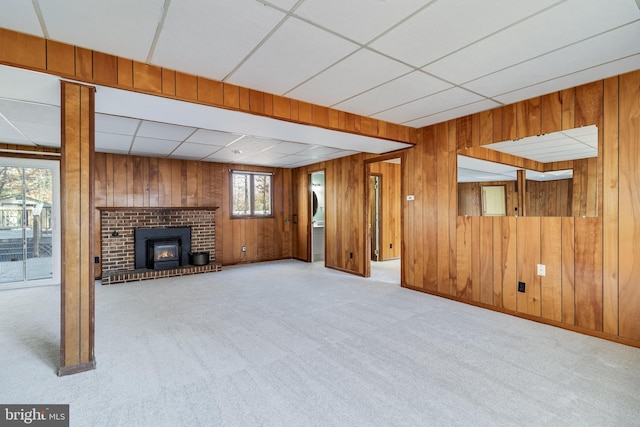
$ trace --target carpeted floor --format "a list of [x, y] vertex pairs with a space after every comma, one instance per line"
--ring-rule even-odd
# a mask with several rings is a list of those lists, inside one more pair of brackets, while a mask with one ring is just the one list
[[223, 268], [223, 272], [110, 286], [96, 286], [96, 370], [62, 378], [56, 377], [59, 349], [59, 289], [53, 286], [0, 292], [0, 403], [70, 403], [71, 426], [408, 426], [453, 425], [635, 426], [640, 425], [640, 349], [629, 347], [400, 288], [397, 284], [376, 277], [364, 279], [299, 261], [282, 261]]

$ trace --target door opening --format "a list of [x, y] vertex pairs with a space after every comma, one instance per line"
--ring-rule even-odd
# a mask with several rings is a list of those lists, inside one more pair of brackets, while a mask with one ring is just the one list
[[369, 179], [369, 201], [370, 211], [369, 220], [369, 226], [371, 237], [371, 261], [380, 261], [380, 226], [379, 222], [380, 218], [380, 187], [381, 175], [371, 175]]
[[310, 174], [310, 211], [311, 217], [309, 222], [310, 226], [311, 250], [311, 262], [325, 261], [325, 178], [324, 171], [316, 172]]
[[56, 226], [59, 215], [59, 161], [10, 158], [0, 158], [0, 289], [7, 289], [60, 283], [60, 236]]

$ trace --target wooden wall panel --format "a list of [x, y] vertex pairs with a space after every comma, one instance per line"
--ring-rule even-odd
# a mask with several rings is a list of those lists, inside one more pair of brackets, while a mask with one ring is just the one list
[[602, 249], [601, 218], [575, 218], [575, 303], [576, 309], [575, 313], [576, 325], [593, 330], [602, 331]]
[[618, 77], [605, 80], [604, 89], [603, 146], [602, 172], [603, 176], [603, 255], [603, 329], [605, 333], [615, 335], [619, 334], [619, 267], [618, 263], [619, 257], [619, 214], [618, 210], [619, 194], [619, 161], [618, 157], [619, 149], [618, 137], [619, 129], [618, 119], [619, 115], [618, 103], [619, 84]]
[[562, 322], [571, 325], [575, 325], [575, 219], [571, 217], [562, 218], [561, 250], [562, 279]]
[[[216, 214], [216, 260], [226, 265], [244, 262], [254, 262], [291, 257], [291, 237], [285, 221], [289, 221], [291, 216], [291, 170], [235, 165], [234, 169], [244, 169], [274, 172], [274, 218], [256, 219], [230, 219], [229, 192], [229, 165], [223, 164], [96, 153], [97, 176], [96, 180], [99, 190], [95, 196], [96, 206], [117, 207], [121, 206], [142, 207], [207, 207], [216, 206], [220, 208]], [[95, 233], [94, 245], [99, 254], [100, 246], [99, 233]], [[240, 250], [241, 246], [248, 247], [244, 255]]]
[[479, 244], [479, 267], [480, 271], [479, 290], [479, 301], [485, 304], [493, 305], [493, 299], [494, 289], [493, 291], [494, 279], [493, 275], [494, 271], [494, 250], [493, 246], [494, 242], [494, 231], [493, 229], [494, 217], [480, 217]]
[[[435, 132], [436, 157], [435, 162], [437, 169], [437, 209], [435, 221], [437, 221], [437, 275], [436, 282], [438, 291], [446, 294], [450, 294], [450, 258], [452, 254], [450, 247], [450, 222], [449, 210], [451, 205], [450, 200], [452, 197], [449, 190], [450, 168], [453, 168], [449, 156], [449, 139], [448, 127], [446, 122], [435, 127]], [[398, 215], [402, 214], [398, 211]]]
[[525, 282], [526, 286], [526, 290], [524, 293], [518, 292], [517, 297], [517, 311], [523, 313], [535, 316], [541, 316], [541, 296], [540, 279], [536, 271], [536, 265], [540, 263], [540, 217], [518, 217], [517, 222], [517, 282]]
[[471, 217], [458, 217], [456, 226], [457, 234], [457, 286], [455, 296], [467, 299], [471, 299], [472, 289], [473, 286], [472, 281], [472, 233], [471, 228], [472, 224]]
[[515, 312], [517, 308], [517, 241], [517, 221], [515, 217], [501, 217], [502, 233], [502, 250], [501, 265], [503, 285], [502, 291], [503, 295], [503, 304], [504, 308]]
[[541, 218], [541, 253], [540, 258], [541, 264], [545, 265], [546, 272], [545, 276], [540, 277], [541, 285], [541, 317], [560, 322], [562, 321], [562, 240], [558, 237], [562, 235], [562, 218], [557, 217]]
[[59, 74], [64, 75], [73, 76], [75, 73], [75, 50], [74, 46], [50, 40], [47, 40], [47, 69]]
[[620, 77], [620, 96], [619, 149], [620, 153], [619, 160], [619, 260], [620, 276], [619, 299], [620, 303], [619, 312], [620, 316], [619, 327], [620, 336], [640, 341], [640, 259], [637, 247], [640, 240], [640, 98], [640, 70]]

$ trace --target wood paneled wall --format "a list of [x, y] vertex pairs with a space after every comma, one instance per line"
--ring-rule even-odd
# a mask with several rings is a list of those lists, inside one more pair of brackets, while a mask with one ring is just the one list
[[9, 65], [49, 73], [79, 81], [129, 90], [234, 110], [352, 133], [374, 136], [405, 142], [415, 142], [415, 129], [300, 101], [205, 78], [136, 61], [0, 28], [0, 64]]
[[[640, 239], [640, 149], [640, 71], [636, 71], [421, 129], [419, 145], [407, 151], [407, 162], [403, 178], [408, 194], [415, 194], [417, 200], [405, 203], [404, 254], [405, 286], [544, 321], [560, 326], [640, 346], [640, 263], [632, 248]], [[477, 147], [487, 143], [593, 124], [599, 128], [599, 158], [588, 163], [584, 181], [595, 181], [599, 190], [592, 200], [579, 202], [587, 211], [591, 209], [597, 216], [592, 218], [523, 217], [513, 218], [452, 217], [451, 203], [456, 203], [455, 156], [458, 149]], [[536, 276], [536, 263], [546, 264], [546, 277]], [[526, 293], [516, 293], [517, 281], [526, 281]]]
[[379, 190], [381, 202], [379, 223], [380, 221], [380, 261], [383, 261], [400, 258], [401, 254], [401, 204], [402, 200], [401, 187], [401, 164], [385, 162], [376, 162], [370, 164], [370, 173], [381, 175], [381, 186]]
[[[291, 170], [215, 163], [96, 153], [95, 160], [95, 206], [103, 207], [220, 207], [216, 212], [216, 260], [224, 265], [288, 258], [292, 256], [290, 229], [291, 195]], [[230, 219], [230, 168], [273, 172], [274, 206], [274, 218]], [[94, 235], [94, 246], [97, 256], [100, 250], [100, 230], [97, 226]], [[99, 225], [100, 212], [95, 209], [95, 222]], [[100, 268], [98, 264], [94, 274], [100, 275]], [[242, 245], [247, 247], [246, 253], [241, 252]]]

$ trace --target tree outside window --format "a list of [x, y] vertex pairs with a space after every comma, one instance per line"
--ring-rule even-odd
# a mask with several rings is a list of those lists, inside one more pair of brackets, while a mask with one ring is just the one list
[[264, 173], [241, 171], [231, 171], [232, 213], [232, 217], [269, 217], [273, 216], [272, 205], [272, 175]]

